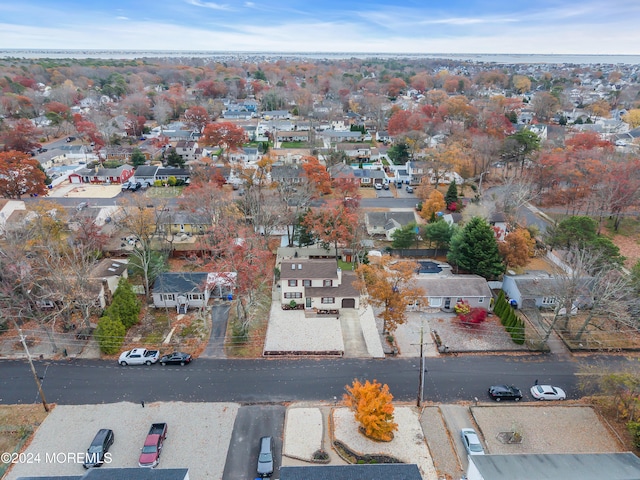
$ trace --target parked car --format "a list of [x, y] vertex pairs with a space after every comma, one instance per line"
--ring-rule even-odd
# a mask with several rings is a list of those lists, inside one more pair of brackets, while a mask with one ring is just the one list
[[127, 182], [122, 183], [121, 188], [122, 191], [130, 190], [129, 189], [131, 185], [131, 182], [127, 181]]
[[257, 473], [259, 477], [270, 477], [273, 473], [274, 469], [273, 456], [273, 437], [269, 436], [260, 437], [260, 447], [257, 466]]
[[114, 435], [112, 429], [100, 429], [94, 438], [88, 450], [83, 464], [84, 468], [100, 467], [106, 460], [109, 464], [111, 459], [108, 452], [114, 441]]
[[139, 459], [139, 467], [155, 468], [158, 465], [163, 445], [167, 432], [167, 423], [153, 423], [146, 437]]
[[414, 191], [413, 187], [409, 185], [406, 186], [406, 191], [409, 193], [413, 193]]
[[159, 350], [148, 350], [144, 348], [135, 348], [131, 350], [123, 352], [119, 357], [118, 363], [122, 366], [133, 365], [150, 365], [157, 362], [159, 358]]
[[383, 185], [383, 189], [385, 190], [389, 190], [389, 185], [388, 183], [384, 183]]
[[482, 445], [474, 429], [468, 428], [463, 428], [461, 431], [461, 436], [462, 442], [468, 455], [484, 455], [485, 453]]
[[88, 207], [89, 206], [88, 202], [84, 201], [82, 202], [81, 202], [76, 206], [76, 210], [79, 211], [80, 211]]
[[376, 190], [382, 190], [382, 184], [378, 183], [377, 183], [373, 185]]
[[160, 365], [164, 366], [168, 364], [178, 364], [182, 366], [191, 362], [193, 357], [190, 354], [182, 352], [174, 352], [167, 355], [162, 356], [160, 360]]
[[491, 398], [498, 402], [502, 400], [510, 400], [519, 401], [523, 398], [520, 389], [512, 385], [494, 385], [489, 388], [488, 393]]
[[66, 141], [67, 143], [72, 142], [76, 140], [76, 137], [74, 136], [68, 136], [66, 139]]
[[566, 393], [561, 388], [548, 385], [533, 385], [530, 390], [531, 394], [535, 399], [540, 400], [566, 400]]

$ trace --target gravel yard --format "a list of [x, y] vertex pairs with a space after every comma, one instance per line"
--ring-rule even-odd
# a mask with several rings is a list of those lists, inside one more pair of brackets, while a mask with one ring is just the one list
[[410, 407], [395, 407], [394, 420], [399, 425], [395, 437], [391, 442], [378, 442], [368, 439], [358, 431], [358, 426], [351, 411], [347, 407], [333, 409], [334, 437], [350, 447], [353, 451], [363, 454], [386, 454], [397, 458], [405, 463], [416, 463], [424, 479], [437, 479], [436, 471], [431, 456], [427, 447], [417, 411]]
[[[104, 467], [137, 467], [138, 457], [151, 423], [165, 421], [168, 425], [168, 433], [158, 468], [189, 468], [190, 479], [221, 479], [226, 459], [235, 417], [239, 406], [233, 403], [190, 403], [174, 402], [146, 404], [144, 409], [140, 404], [124, 403], [76, 406], [57, 406], [40, 426], [26, 452], [34, 456], [40, 453], [40, 463], [18, 464], [6, 475], [6, 480], [13, 480], [21, 476], [44, 475], [81, 475], [84, 471], [82, 464], [71, 461], [69, 454], [85, 453], [99, 428], [111, 428], [114, 432], [115, 442], [110, 450], [113, 460], [109, 465], [105, 463]], [[47, 455], [55, 454], [56, 462], [45, 461]]]
[[[521, 406], [501, 405], [500, 407], [490, 406], [479, 406], [471, 407], [471, 412], [479, 427], [487, 449], [487, 453], [495, 454], [540, 453], [601, 453], [625, 451], [610, 430], [605, 426], [592, 408], [580, 406]], [[522, 444], [506, 444], [499, 440], [500, 433], [514, 430], [522, 435]]]

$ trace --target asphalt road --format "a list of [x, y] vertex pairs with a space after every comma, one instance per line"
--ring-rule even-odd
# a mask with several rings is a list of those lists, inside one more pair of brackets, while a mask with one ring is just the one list
[[[280, 403], [292, 401], [331, 401], [342, 396], [345, 386], [355, 379], [374, 379], [387, 384], [396, 401], [413, 401], [418, 395], [419, 359], [389, 359], [375, 360], [349, 359], [271, 359], [229, 360], [200, 358], [185, 367], [136, 366], [120, 367], [113, 361], [90, 360], [40, 361], [34, 362], [48, 402], [62, 404], [94, 404], [127, 401], [135, 402], [172, 401], [201, 402]], [[560, 386], [566, 390], [569, 398], [579, 398], [576, 373], [580, 363], [570, 360], [559, 360], [550, 355], [528, 356], [469, 356], [426, 358], [424, 401], [447, 403], [463, 400], [486, 399], [487, 386], [498, 383], [511, 383], [522, 389], [526, 400], [530, 400], [528, 390], [535, 380]], [[0, 404], [36, 403], [40, 401], [33, 377], [26, 360], [0, 360]], [[622, 357], [605, 357], [613, 365], [630, 363]], [[592, 363], [599, 360], [592, 358], [580, 361]]]

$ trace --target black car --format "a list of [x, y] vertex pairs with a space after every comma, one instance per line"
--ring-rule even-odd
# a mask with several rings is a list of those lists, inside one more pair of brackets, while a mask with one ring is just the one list
[[112, 430], [108, 429], [100, 429], [94, 438], [87, 452], [87, 455], [83, 464], [84, 468], [100, 467], [104, 463], [106, 454], [114, 441], [114, 435]]
[[190, 363], [192, 360], [192, 356], [189, 354], [181, 352], [174, 352], [168, 355], [164, 355], [160, 360], [160, 364], [163, 366], [167, 364], [175, 364], [184, 365]]
[[496, 401], [506, 400], [510, 400], [519, 401], [522, 399], [522, 394], [520, 390], [514, 386], [504, 385], [496, 385], [490, 387], [488, 391], [489, 396]]

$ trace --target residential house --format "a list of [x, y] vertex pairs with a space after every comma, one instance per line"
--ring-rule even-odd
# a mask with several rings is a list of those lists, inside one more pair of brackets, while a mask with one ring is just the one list
[[305, 309], [334, 310], [341, 308], [359, 308], [359, 293], [353, 285], [356, 279], [354, 272], [344, 272], [338, 267], [335, 259], [311, 259], [296, 258], [283, 260], [280, 266], [281, 298], [281, 304], [286, 305], [292, 301], [304, 305]]
[[190, 179], [190, 173], [188, 169], [175, 167], [159, 167], [156, 172], [155, 176], [156, 180], [158, 180], [166, 182], [171, 177], [184, 181], [185, 183], [189, 183]]
[[386, 144], [391, 143], [392, 139], [393, 138], [389, 135], [388, 131], [377, 131], [375, 135], [376, 141], [385, 143]]
[[242, 163], [243, 164], [248, 164], [257, 162], [260, 158], [258, 148], [252, 147], [244, 147], [240, 150], [238, 150], [229, 153], [228, 157], [230, 162]]
[[271, 171], [271, 179], [272, 181], [282, 185], [296, 185], [301, 184], [307, 181], [304, 168], [296, 163], [295, 165], [273, 165]]
[[305, 157], [311, 156], [311, 150], [306, 148], [295, 149], [287, 148], [282, 149], [280, 148], [271, 148], [270, 151], [271, 156], [275, 161], [276, 163], [287, 164], [298, 164], [303, 162]]
[[365, 215], [365, 226], [369, 235], [385, 235], [387, 240], [392, 240], [392, 235], [394, 231], [407, 225], [416, 222], [416, 218], [414, 212], [400, 212], [388, 211], [386, 212], [367, 212]]
[[483, 308], [489, 311], [492, 297], [492, 292], [487, 281], [483, 277], [476, 275], [449, 275], [447, 276], [428, 273], [415, 275], [414, 286], [422, 288], [426, 292], [427, 296], [419, 302], [418, 308], [434, 308], [439, 309], [445, 312], [452, 312], [457, 303], [464, 302], [473, 308]]
[[189, 307], [205, 307], [208, 303], [211, 296], [222, 298], [226, 298], [234, 292], [237, 274], [233, 272], [210, 273], [204, 272], [163, 272], [156, 279], [152, 288], [153, 305], [157, 308], [175, 308], [180, 313], [186, 313]]
[[157, 166], [150, 166], [142, 165], [137, 167], [134, 173], [134, 179], [136, 182], [145, 183], [150, 186], [153, 185], [156, 179], [156, 174], [159, 167]]
[[322, 137], [326, 140], [333, 143], [348, 142], [362, 142], [364, 139], [364, 135], [359, 131], [354, 131], [330, 130], [326, 130], [319, 133], [318, 136]]
[[272, 110], [270, 111], [263, 111], [262, 114], [262, 118], [267, 119], [289, 119], [291, 118], [291, 114], [286, 110]]
[[75, 171], [69, 175], [69, 179], [70, 183], [78, 184], [83, 183], [96, 183], [101, 184], [105, 183], [110, 184], [122, 184], [129, 180], [134, 174], [134, 168], [130, 165], [121, 165], [120, 167], [114, 168], [101, 168], [97, 167], [93, 169], [86, 168]]
[[69, 475], [55, 475], [18, 477], [17, 480], [189, 480], [188, 468], [160, 468], [156, 469], [148, 468], [103, 468], [90, 468], [81, 474]]
[[343, 163], [338, 163], [328, 168], [328, 172], [332, 180], [341, 183], [349, 183], [360, 186], [360, 179], [356, 176], [352, 167]]
[[433, 162], [419, 161], [408, 161], [406, 164], [407, 172], [410, 178], [410, 183], [416, 185], [422, 183], [423, 178], [427, 178], [430, 184], [449, 184], [454, 180], [459, 185], [464, 184], [464, 179], [456, 172], [442, 165], [437, 164]]
[[274, 136], [277, 143], [284, 142], [308, 142], [310, 131], [276, 131]]
[[382, 184], [386, 183], [386, 175], [384, 171], [375, 169], [364, 168], [354, 168], [354, 174], [360, 181], [361, 186], [372, 187], [376, 184]]
[[93, 269], [90, 274], [90, 279], [99, 282], [102, 287], [100, 294], [100, 303], [103, 308], [111, 302], [111, 299], [117, 288], [120, 278], [128, 278], [128, 272], [127, 268], [129, 259], [115, 259], [105, 258], [99, 262]]
[[489, 225], [493, 228], [496, 237], [498, 241], [503, 241], [505, 237], [509, 232], [508, 228], [508, 224], [504, 213], [500, 212], [493, 212], [490, 216], [488, 220]]
[[341, 151], [348, 155], [352, 161], [361, 162], [368, 162], [371, 158], [371, 146], [367, 143], [362, 143], [344, 142], [336, 144], [336, 151]]
[[[503, 277], [502, 288], [506, 296], [516, 308], [556, 308], [557, 300], [558, 296], [562, 294], [563, 286], [563, 280], [545, 271], [528, 271], [524, 274], [518, 275], [510, 275], [508, 274]], [[572, 312], [575, 312], [574, 308], [586, 306], [591, 304], [590, 286], [591, 280], [588, 276], [579, 280], [579, 292], [573, 301]]]
[[375, 479], [398, 480], [422, 480], [418, 465], [414, 464], [391, 463], [387, 464], [342, 465], [291, 466], [284, 466], [280, 468], [279, 480], [362, 480]]
[[211, 219], [205, 215], [178, 211], [171, 214], [162, 216], [159, 221], [161, 223], [160, 228], [167, 236], [175, 235], [200, 235], [205, 233], [211, 226]]
[[640, 479], [640, 458], [630, 452], [622, 453], [595, 453], [545, 454], [470, 455], [466, 476], [466, 480], [504, 480], [516, 478], [520, 480], [535, 480], [543, 478], [547, 480], [565, 480], [570, 479], [593, 480], [621, 480]]
[[199, 159], [202, 151], [198, 146], [197, 142], [190, 140], [179, 140], [176, 144], [175, 149], [176, 153], [186, 162], [193, 161]]
[[25, 202], [21, 200], [14, 200], [0, 199], [0, 236], [5, 234], [5, 227], [9, 218], [14, 212], [18, 211], [22, 212], [27, 213], [26, 208]]

